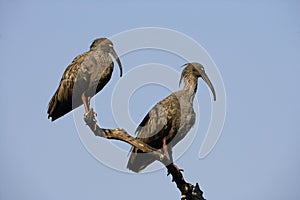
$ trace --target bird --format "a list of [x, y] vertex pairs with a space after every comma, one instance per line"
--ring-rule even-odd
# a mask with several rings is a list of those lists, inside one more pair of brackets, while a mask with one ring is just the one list
[[122, 77], [122, 65], [120, 60], [113, 47], [113, 43], [107, 38], [97, 38], [92, 43], [88, 51], [76, 56], [66, 69], [63, 74], [58, 87], [51, 99], [48, 105], [48, 111], [47, 109], [48, 118], [54, 121], [68, 113], [83, 104], [87, 114], [90, 109], [90, 101], [93, 96], [103, 89], [104, 86], [108, 83], [111, 78], [114, 67], [112, 56], [119, 65], [120, 73], [120, 77]]
[[[179, 86], [184, 80], [184, 87], [180, 90], [176, 91], [157, 103], [146, 115], [136, 129], [137, 139], [162, 152], [164, 156], [166, 156], [178, 171], [181, 170], [173, 163], [172, 148], [185, 137], [194, 124], [196, 116], [193, 107], [193, 101], [197, 90], [198, 82], [198, 78], [201, 77], [206, 82], [212, 93], [214, 101], [216, 101], [216, 95], [214, 87], [207, 75], [206, 76], [205, 70], [202, 64], [196, 62], [186, 63], [180, 77]], [[142, 151], [133, 147], [131, 150], [127, 165], [127, 168], [132, 171], [138, 173], [155, 161], [155, 158], [148, 153], [142, 153]]]

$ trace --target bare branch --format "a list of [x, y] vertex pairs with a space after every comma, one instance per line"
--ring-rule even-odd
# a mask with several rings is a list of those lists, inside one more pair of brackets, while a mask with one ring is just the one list
[[131, 145], [145, 153], [150, 153], [155, 159], [159, 161], [166, 166], [167, 170], [168, 170], [168, 174], [171, 174], [173, 178], [172, 181], [176, 183], [177, 187], [181, 192], [182, 196], [181, 195], [181, 200], [205, 200], [203, 197], [203, 193], [200, 189], [198, 183], [196, 183], [196, 186], [186, 182], [181, 172], [176, 169], [174, 165], [170, 164], [171, 162], [166, 156], [156, 149], [143, 142], [138, 139], [135, 139], [124, 130], [122, 129], [104, 129], [100, 128], [96, 122], [93, 109], [92, 109], [84, 116], [84, 120], [89, 127], [96, 136], [102, 137], [108, 139], [113, 139], [123, 141]]

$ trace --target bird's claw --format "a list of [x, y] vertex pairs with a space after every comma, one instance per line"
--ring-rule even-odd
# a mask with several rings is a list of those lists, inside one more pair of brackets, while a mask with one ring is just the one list
[[96, 119], [97, 113], [92, 110], [94, 109], [90, 109], [87, 113], [84, 114], [84, 118], [86, 123], [86, 125], [93, 126], [93, 127], [94, 132], [97, 128], [97, 121]]
[[[178, 172], [184, 172], [184, 170], [182, 169], [178, 169]], [[172, 173], [168, 170], [167, 175], [168, 176]]]

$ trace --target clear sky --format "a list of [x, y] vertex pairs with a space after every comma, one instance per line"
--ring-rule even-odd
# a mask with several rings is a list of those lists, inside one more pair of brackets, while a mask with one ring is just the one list
[[[0, 87], [1, 91], [0, 140], [0, 200], [42, 200], [89, 199], [180, 199], [180, 194], [163, 169], [155, 172], [138, 175], [120, 172], [104, 165], [96, 160], [84, 147], [77, 133], [72, 113], [53, 123], [49, 121], [46, 114], [47, 105], [57, 86], [64, 70], [75, 56], [87, 50], [91, 42], [98, 37], [108, 37], [133, 28], [148, 27], [159, 27], [172, 29], [183, 33], [194, 39], [206, 49], [218, 67], [225, 85], [227, 98], [227, 114], [224, 128], [219, 141], [211, 153], [203, 159], [198, 159], [198, 154], [210, 117], [210, 94], [203, 82], [199, 81], [197, 97], [200, 103], [201, 117], [198, 133], [192, 145], [176, 163], [185, 170], [184, 175], [191, 183], [199, 182], [207, 200], [250, 200], [283, 199], [296, 200], [300, 199], [300, 128], [299, 124], [300, 100], [299, 90], [300, 58], [300, 1], [186, 1], [182, 3], [171, 1], [149, 1], [142, 4], [138, 1], [38, 1], [0, 0], [0, 50], [1, 66]], [[168, 95], [170, 91], [156, 85], [148, 85], [136, 91], [130, 101], [129, 108], [133, 119], [137, 124], [154, 103]], [[136, 66], [147, 63], [156, 62], [169, 65], [180, 73], [183, 61], [163, 53], [145, 50], [121, 57], [125, 74]], [[96, 108], [102, 126], [116, 128], [110, 105], [111, 92], [119, 79], [119, 71], [115, 69], [111, 82], [96, 98]], [[104, 140], [95, 136], [94, 140]], [[103, 148], [103, 153], [110, 154]], [[123, 147], [129, 149], [128, 145]]]

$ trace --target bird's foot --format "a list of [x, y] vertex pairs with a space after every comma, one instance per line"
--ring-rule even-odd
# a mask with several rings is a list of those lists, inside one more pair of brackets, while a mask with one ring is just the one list
[[[184, 170], [182, 169], [177, 169], [178, 174], [180, 172], [184, 172]], [[168, 177], [171, 173], [168, 169], [168, 171], [167, 175]]]
[[172, 182], [180, 180], [184, 180], [183, 176], [181, 172], [185, 171], [182, 169], [180, 169], [173, 163], [167, 166], [168, 171], [167, 174], [168, 177], [171, 173], [172, 175]]
[[92, 107], [88, 112], [84, 114], [84, 118], [86, 122], [86, 123], [88, 126], [93, 127], [93, 130], [96, 131], [97, 127], [97, 121], [96, 119], [97, 113], [93, 111]]
[[167, 175], [168, 176], [172, 173], [168, 170]]
[[[176, 164], [172, 163], [171, 166], [172, 164], [173, 168], [175, 168], [178, 173], [183, 172], [184, 172], [184, 170], [179, 168]], [[169, 169], [167, 175], [168, 177], [171, 173]]]

